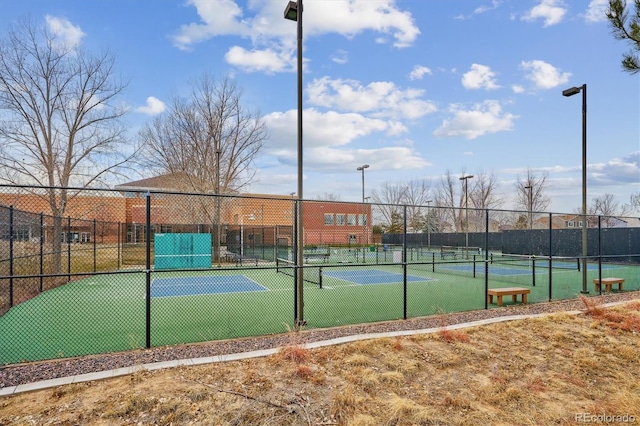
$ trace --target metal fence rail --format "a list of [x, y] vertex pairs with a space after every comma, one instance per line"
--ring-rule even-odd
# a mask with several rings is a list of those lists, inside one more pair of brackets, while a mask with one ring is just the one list
[[[499, 308], [487, 298], [489, 288], [520, 287], [528, 290], [529, 304], [601, 293], [609, 288], [595, 284], [604, 278], [622, 278], [622, 289], [615, 285], [610, 291], [640, 290], [640, 226], [630, 218], [588, 217], [588, 257], [581, 257], [581, 234], [574, 215], [509, 211], [440, 208], [432, 206], [399, 206], [303, 200], [303, 264], [296, 264], [293, 236], [297, 198], [223, 196], [164, 192], [128, 192], [80, 190], [61, 217], [52, 215], [37, 188], [13, 187], [0, 197], [0, 365], [150, 347], [280, 333], [295, 327], [297, 309], [302, 303], [308, 329], [416, 317], [448, 312]], [[302, 270], [303, 283], [297, 283], [297, 270]], [[514, 229], [514, 225], [526, 223], [524, 229]], [[382, 223], [388, 232], [379, 233]]]

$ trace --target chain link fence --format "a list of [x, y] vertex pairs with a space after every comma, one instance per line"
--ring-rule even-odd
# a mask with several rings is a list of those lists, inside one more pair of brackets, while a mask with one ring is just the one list
[[[297, 319], [311, 329], [481, 309], [496, 309], [502, 304], [543, 302], [640, 288], [640, 227], [637, 218], [588, 217], [585, 223], [580, 215], [306, 200], [302, 201], [302, 235], [297, 235], [297, 198], [225, 196], [164, 192], [127, 192], [75, 189], [62, 215], [53, 215], [44, 188], [12, 187], [0, 195], [0, 365], [160, 346], [281, 333], [295, 328]], [[582, 224], [587, 224], [587, 255], [582, 252]], [[607, 279], [624, 280], [607, 286]]]

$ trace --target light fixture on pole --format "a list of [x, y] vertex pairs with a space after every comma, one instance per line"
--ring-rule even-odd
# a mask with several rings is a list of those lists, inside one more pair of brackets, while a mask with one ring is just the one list
[[582, 206], [581, 208], [582, 220], [582, 294], [588, 294], [587, 285], [587, 170], [587, 84], [577, 87], [573, 87], [563, 90], [563, 96], [568, 97], [575, 95], [582, 92]]
[[532, 229], [532, 219], [533, 221], [532, 214], [533, 207], [532, 192], [532, 187], [533, 186], [529, 185], [524, 187], [524, 189], [528, 190], [528, 201], [527, 206], [528, 204], [529, 224], [529, 229]]
[[302, 69], [303, 63], [302, 58], [303, 24], [303, 4], [302, 0], [298, 0], [297, 2], [289, 1], [284, 12], [284, 19], [291, 20], [297, 22], [297, 107], [298, 111], [297, 116], [297, 139], [298, 187], [297, 196], [298, 194], [296, 233], [296, 272], [295, 276], [296, 298], [296, 305], [295, 326], [298, 327], [304, 325], [303, 306], [304, 308], [303, 297], [303, 227], [302, 223], [303, 213], [302, 209], [303, 189], [303, 103], [302, 92], [303, 88]]
[[465, 258], [468, 258], [469, 236], [468, 233], [468, 180], [474, 177], [471, 175], [467, 175], [459, 178], [462, 181], [464, 181], [465, 205]]

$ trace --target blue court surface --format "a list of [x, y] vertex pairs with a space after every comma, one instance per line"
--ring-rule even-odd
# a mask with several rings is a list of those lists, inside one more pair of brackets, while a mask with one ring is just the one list
[[196, 295], [245, 292], [266, 291], [267, 289], [261, 285], [243, 275], [227, 275], [223, 276], [182, 277], [153, 279], [151, 286], [151, 297], [172, 297]]
[[[323, 271], [323, 276], [330, 277], [363, 285], [376, 284], [403, 283], [403, 275], [399, 273], [395, 273], [379, 270], [364, 270], [341, 271]], [[433, 281], [429, 278], [407, 275], [407, 281]]]

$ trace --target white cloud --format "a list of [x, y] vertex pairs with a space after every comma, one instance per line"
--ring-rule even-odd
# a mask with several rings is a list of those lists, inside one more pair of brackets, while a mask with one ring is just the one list
[[[247, 10], [240, 8], [235, 0], [188, 0], [187, 5], [195, 7], [201, 22], [185, 24], [171, 37], [175, 46], [184, 50], [190, 49], [194, 45], [217, 36], [228, 35], [239, 36], [249, 40], [250, 46], [235, 46], [230, 49], [226, 57], [231, 64], [252, 71], [280, 72], [289, 71], [295, 52], [295, 25], [291, 22], [283, 19], [284, 3], [267, 0], [250, 1]], [[370, 31], [375, 32], [375, 42], [392, 43], [396, 48], [411, 46], [420, 33], [409, 12], [401, 11], [394, 0], [337, 0], [329, 2], [310, 2], [305, 5], [305, 38], [331, 33], [337, 33], [349, 38], [363, 32]], [[339, 63], [344, 63], [347, 58], [342, 51], [332, 59]]]
[[410, 80], [418, 80], [423, 78], [425, 74], [431, 75], [433, 71], [429, 68], [425, 66], [419, 65], [415, 65], [411, 72], [409, 76]]
[[[357, 138], [365, 136], [375, 132], [383, 132], [389, 130], [389, 124], [383, 120], [366, 117], [360, 114], [353, 113], [343, 114], [333, 111], [321, 112], [313, 108], [308, 108], [303, 111], [305, 147], [336, 146], [347, 145]], [[296, 140], [296, 131], [297, 110], [291, 110], [283, 113], [276, 112], [266, 115], [265, 120], [277, 149], [292, 149]]]
[[497, 9], [499, 6], [501, 2], [498, 0], [492, 0], [490, 6], [486, 5], [483, 5], [476, 8], [473, 13], [476, 14], [481, 14], [491, 10]]
[[605, 163], [589, 164], [588, 169], [593, 180], [600, 185], [619, 184], [637, 184], [640, 179], [640, 150], [632, 153], [623, 158], [615, 158]]
[[156, 98], [151, 96], [146, 99], [146, 104], [147, 105], [135, 108], [135, 111], [151, 116], [159, 114], [165, 111], [166, 106], [163, 102]]
[[605, 21], [606, 17], [605, 13], [608, 8], [609, 4], [609, 0], [591, 0], [585, 13], [584, 16], [585, 21], [590, 22], [598, 22]]
[[453, 114], [453, 118], [445, 120], [440, 127], [433, 132], [434, 137], [463, 137], [467, 139], [474, 139], [485, 134], [494, 133], [511, 130], [513, 127], [513, 121], [519, 117], [509, 113], [503, 113], [501, 106], [498, 101], [492, 100], [488, 100], [480, 104], [475, 105], [473, 109], [469, 110], [464, 110], [460, 105], [452, 105], [450, 110]]
[[332, 55], [331, 60], [339, 64], [346, 64], [348, 61], [348, 54], [345, 50], [341, 49], [339, 49]]
[[243, 35], [247, 34], [249, 30], [246, 22], [241, 19], [243, 14], [241, 10], [234, 0], [217, 0], [213, 2], [206, 0], [188, 0], [186, 4], [195, 7], [202, 21], [201, 23], [192, 23], [181, 26], [179, 32], [172, 37], [175, 46], [184, 50], [188, 49], [194, 44], [211, 38], [215, 36], [228, 34]]
[[[334, 111], [322, 112], [309, 107], [303, 111], [304, 127], [305, 164], [314, 168], [332, 169], [344, 171], [345, 164], [369, 161], [384, 169], [394, 169], [401, 168], [404, 161], [404, 168], [419, 168], [429, 165], [410, 146], [397, 146], [363, 149], [350, 146], [357, 140], [377, 133], [391, 135], [405, 132], [406, 128], [398, 122], [370, 118], [354, 113], [342, 114]], [[270, 139], [265, 145], [266, 153], [274, 157], [279, 163], [293, 166], [297, 163], [296, 130], [297, 110], [292, 110], [282, 113], [278, 112], [269, 114], [264, 117], [270, 134]]]
[[473, 63], [471, 67], [471, 70], [464, 74], [463, 73], [462, 82], [463, 86], [468, 89], [483, 89], [492, 90], [501, 87], [496, 83], [495, 74], [488, 66]]
[[365, 163], [374, 165], [377, 170], [400, 170], [423, 169], [431, 164], [422, 158], [419, 153], [408, 147], [395, 146], [393, 147], [385, 147], [377, 149], [336, 149], [329, 147], [323, 147], [311, 150], [310, 160], [305, 162], [310, 163], [315, 169], [319, 169], [325, 172], [334, 172], [343, 173], [346, 168], [354, 170], [360, 165]]
[[312, 35], [317, 34], [336, 33], [351, 37], [362, 32], [371, 30], [377, 32], [376, 41], [387, 43], [387, 36], [392, 37], [394, 47], [406, 47], [412, 45], [420, 32], [409, 12], [399, 10], [395, 0], [336, 0], [327, 2], [323, 1], [305, 3], [305, 25], [307, 33]]
[[232, 46], [225, 55], [226, 61], [230, 64], [238, 67], [248, 72], [261, 71], [268, 73], [280, 72], [292, 69], [295, 63], [292, 57], [287, 55], [283, 52], [278, 52], [270, 49], [260, 50], [253, 50], [249, 51], [239, 46]]
[[359, 81], [338, 79], [333, 80], [328, 77], [312, 80], [307, 89], [310, 103], [319, 106], [357, 112], [366, 112], [375, 117], [379, 117], [398, 119], [416, 119], [436, 111], [437, 107], [432, 102], [423, 100], [424, 91], [419, 89], [401, 89], [391, 82], [373, 82], [365, 86], [361, 85]]
[[562, 0], [541, 0], [540, 4], [534, 7], [525, 14], [522, 18], [522, 20], [529, 21], [534, 21], [538, 19], [544, 19], [544, 27], [552, 26], [561, 22], [566, 14], [567, 10]]
[[525, 88], [524, 87], [520, 85], [515, 84], [511, 86], [514, 93], [519, 94], [525, 92]]
[[80, 45], [82, 38], [86, 35], [79, 26], [74, 26], [68, 19], [56, 17], [49, 15], [45, 16], [47, 27], [56, 37], [55, 43], [62, 48], [67, 49], [74, 49]]
[[536, 88], [545, 89], [551, 89], [568, 82], [572, 74], [568, 72], [562, 72], [550, 64], [540, 60], [533, 60], [531, 61], [523, 61], [520, 66], [524, 70], [529, 72], [525, 77], [529, 80], [533, 82]]

